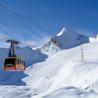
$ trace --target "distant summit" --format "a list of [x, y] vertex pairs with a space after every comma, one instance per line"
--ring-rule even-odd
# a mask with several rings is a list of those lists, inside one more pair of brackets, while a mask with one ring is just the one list
[[65, 28], [64, 28], [60, 31], [61, 32], [56, 35], [59, 36], [63, 35], [64, 32], [68, 30]]
[[67, 28], [63, 28], [58, 34], [51, 38], [51, 40], [46, 44], [45, 44], [43, 48], [47, 51], [49, 51], [53, 49], [53, 50], [57, 51], [58, 49], [62, 50], [63, 49], [67, 49], [72, 48], [81, 44], [82, 42], [82, 44], [90, 42], [89, 41], [89, 37], [86, 37], [86, 36], [72, 30]]

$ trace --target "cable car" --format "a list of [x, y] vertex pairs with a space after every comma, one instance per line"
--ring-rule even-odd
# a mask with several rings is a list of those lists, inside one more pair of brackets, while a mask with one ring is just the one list
[[10, 42], [11, 44], [10, 48], [9, 49], [9, 54], [7, 58], [5, 58], [4, 66], [4, 70], [9, 71], [24, 71], [25, 69], [25, 62], [21, 57], [17, 57], [15, 53], [15, 49], [14, 45], [20, 44], [18, 43], [20, 42], [13, 40], [9, 40], [6, 42]]
[[11, 58], [6, 58], [5, 61], [4, 66], [4, 70], [15, 71], [21, 71], [25, 70], [25, 65], [24, 67], [25, 63], [24, 60], [20, 59], [22, 58], [13, 57], [9, 57]]

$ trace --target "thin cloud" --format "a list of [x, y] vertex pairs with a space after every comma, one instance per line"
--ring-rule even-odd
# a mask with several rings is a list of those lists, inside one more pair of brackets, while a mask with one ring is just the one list
[[79, 32], [79, 33], [89, 37], [96, 37], [96, 34], [93, 32], [87, 29], [80, 28], [82, 29], [78, 28], [74, 30], [77, 32]]

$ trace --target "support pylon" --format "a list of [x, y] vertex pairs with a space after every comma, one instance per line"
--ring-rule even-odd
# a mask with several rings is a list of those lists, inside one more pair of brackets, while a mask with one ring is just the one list
[[83, 46], [84, 45], [80, 44], [81, 48], [81, 61], [84, 62], [84, 55]]
[[80, 36], [78, 36], [79, 44], [80, 42], [81, 52], [81, 61], [83, 64], [84, 60], [84, 56], [83, 45], [81, 41]]

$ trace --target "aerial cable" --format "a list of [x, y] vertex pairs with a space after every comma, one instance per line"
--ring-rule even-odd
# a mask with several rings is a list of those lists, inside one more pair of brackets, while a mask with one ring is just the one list
[[7, 42], [10, 41], [16, 41], [20, 44], [19, 45], [29, 46], [30, 47], [34, 47], [34, 45], [30, 45], [21, 41], [14, 40], [6, 37], [2, 37], [0, 34], [0, 40], [3, 41]]
[[39, 29], [41, 31], [45, 33], [47, 33], [41, 28], [43, 27], [38, 26], [38, 25], [31, 22], [31, 21], [17, 13], [3, 4], [1, 3], [0, 2], [0, 6], [5, 9], [11, 14], [12, 14], [20, 19], [26, 23], [27, 23], [34, 26], [34, 27]]
[[8, 40], [9, 38], [5, 36], [1, 35], [0, 36], [0, 40]]
[[[8, 36], [2, 35], [0, 33], [0, 40], [2, 41], [6, 41], [6, 42], [10, 40], [17, 41], [17, 40], [10, 38], [6, 37]], [[18, 41], [19, 43], [20, 44], [31, 47], [34, 47], [34, 45], [31, 45], [26, 43], [22, 41]]]

